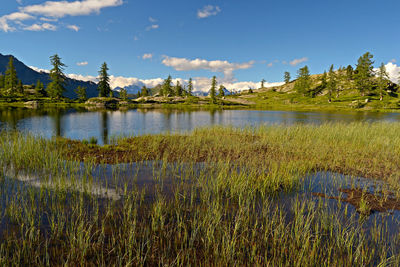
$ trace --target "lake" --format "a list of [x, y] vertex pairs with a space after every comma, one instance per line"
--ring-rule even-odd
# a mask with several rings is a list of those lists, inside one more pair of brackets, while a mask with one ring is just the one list
[[195, 128], [213, 125], [228, 125], [236, 127], [256, 126], [266, 124], [286, 124], [307, 123], [318, 124], [332, 122], [389, 121], [389, 122], [400, 121], [400, 113], [358, 112], [309, 112], [287, 111], [253, 110], [203, 110], [189, 111], [170, 109], [135, 109], [123, 111], [119, 110], [115, 111], [109, 110], [105, 111], [92, 111], [72, 109], [39, 109], [35, 110], [24, 108], [0, 108], [0, 129], [6, 130], [15, 129], [29, 132], [46, 137], [61, 136], [73, 139], [87, 139], [91, 137], [96, 137], [100, 144], [108, 143], [111, 137], [119, 136], [161, 133], [162, 132], [188, 131]]

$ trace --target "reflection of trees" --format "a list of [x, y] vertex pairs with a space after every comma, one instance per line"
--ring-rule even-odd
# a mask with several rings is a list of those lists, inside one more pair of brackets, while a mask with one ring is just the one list
[[108, 115], [106, 111], [102, 111], [101, 114], [101, 122], [102, 132], [101, 130], [102, 136], [103, 144], [108, 144]]
[[213, 125], [215, 124], [215, 119], [216, 109], [210, 109], [210, 124]]
[[52, 119], [54, 124], [54, 132], [56, 136], [61, 136], [63, 135], [62, 130], [61, 122], [61, 118], [63, 114], [62, 114], [63, 112], [59, 109], [55, 109], [51, 111], [49, 115]]

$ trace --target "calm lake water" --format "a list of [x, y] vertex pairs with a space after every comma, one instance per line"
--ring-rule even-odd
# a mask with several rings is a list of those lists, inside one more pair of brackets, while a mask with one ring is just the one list
[[284, 124], [307, 123], [318, 124], [328, 122], [382, 121], [400, 121], [400, 113], [347, 112], [307, 112], [252, 110], [237, 110], [189, 111], [165, 109], [136, 109], [124, 111], [91, 111], [71, 109], [42, 109], [34, 110], [23, 108], [0, 108], [0, 129], [15, 129], [26, 131], [46, 137], [62, 136], [74, 139], [87, 139], [91, 137], [96, 137], [100, 143], [108, 143], [110, 137], [124, 135], [137, 135], [151, 133], [186, 131], [199, 127], [214, 125], [229, 125], [237, 127], [254, 126], [266, 124]]

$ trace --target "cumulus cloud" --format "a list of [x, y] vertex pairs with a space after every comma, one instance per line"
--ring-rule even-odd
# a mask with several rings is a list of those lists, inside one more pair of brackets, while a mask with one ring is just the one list
[[[123, 0], [83, 0], [81, 1], [75, 1], [71, 2], [65, 1], [47, 1], [41, 4], [31, 5], [18, 8], [20, 12], [16, 12], [0, 17], [0, 30], [6, 32], [15, 31], [16, 29], [14, 25], [24, 20], [35, 19], [35, 16], [41, 16], [40, 20], [44, 21], [55, 20], [68, 16], [74, 16], [89, 15], [93, 13], [99, 13], [102, 8], [118, 6], [123, 4]], [[25, 25], [20, 29], [27, 30], [40, 30], [49, 25], [45, 25], [36, 23], [30, 26]]]
[[21, 21], [33, 19], [35, 18], [33, 16], [23, 12], [15, 12], [1, 17], [0, 18], [0, 30], [4, 31], [5, 32], [15, 31], [16, 29], [15, 27], [10, 25], [10, 21], [20, 23]]
[[77, 32], [80, 30], [80, 27], [76, 25], [67, 25], [67, 28]]
[[248, 69], [252, 67], [255, 62], [251, 61], [244, 63], [230, 63], [232, 62], [218, 60], [210, 61], [203, 59], [196, 59], [192, 60], [184, 58], [180, 58], [164, 56], [164, 59], [162, 60], [162, 64], [173, 68], [178, 71], [203, 70], [208, 70], [214, 72], [223, 72], [225, 80], [234, 80], [233, 71], [243, 69]]
[[386, 69], [387, 72], [390, 80], [395, 83], [400, 83], [400, 66], [398, 66], [392, 62], [390, 62], [385, 65]]
[[157, 24], [153, 24], [151, 25], [147, 27], [146, 26], [146, 31], [149, 31], [154, 29], [158, 29], [159, 27], [159, 25]]
[[84, 62], [78, 62], [76, 63], [78, 67], [79, 66], [84, 66], [88, 65], [88, 62], [86, 61], [82, 61]]
[[201, 19], [206, 18], [208, 17], [217, 15], [221, 10], [219, 6], [206, 5], [201, 9], [199, 9], [197, 13], [197, 17]]
[[142, 58], [144, 60], [148, 59], [152, 59], [153, 58], [153, 54], [149, 53], [147, 53], [143, 55]]
[[30, 31], [44, 31], [46, 30], [55, 31], [57, 28], [58, 27], [52, 24], [47, 23], [43, 23], [41, 24], [35, 24], [28, 26], [26, 26], [22, 29]]

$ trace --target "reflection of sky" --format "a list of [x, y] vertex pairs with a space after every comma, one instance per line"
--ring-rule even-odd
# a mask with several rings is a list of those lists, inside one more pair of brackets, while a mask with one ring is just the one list
[[[352, 113], [302, 112], [280, 111], [238, 110], [212, 111], [195, 111], [187, 112], [172, 110], [140, 110], [118, 111], [86, 112], [71, 112], [29, 117], [29, 113], [26, 117], [16, 120], [16, 128], [23, 131], [27, 131], [47, 137], [50, 137], [58, 133], [68, 138], [79, 139], [95, 137], [101, 142], [105, 138], [112, 136], [127, 135], [138, 135], [152, 133], [183, 131], [191, 130], [197, 127], [202, 127], [210, 125], [229, 125], [237, 127], [254, 126], [265, 124], [283, 124], [306, 123], [320, 124], [326, 122], [382, 121], [400, 121], [400, 114], [394, 113], [368, 113], [364, 112]], [[0, 118], [0, 128], [12, 127], [10, 120], [4, 121], [6, 119]]]

